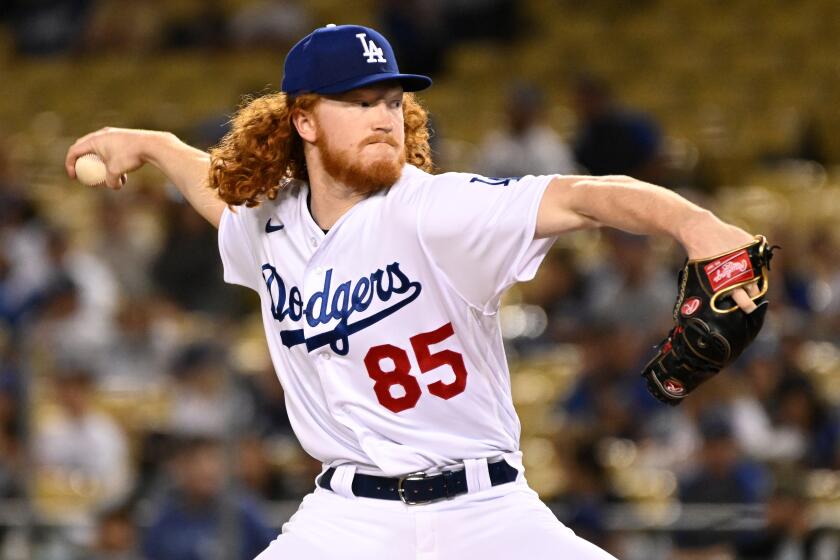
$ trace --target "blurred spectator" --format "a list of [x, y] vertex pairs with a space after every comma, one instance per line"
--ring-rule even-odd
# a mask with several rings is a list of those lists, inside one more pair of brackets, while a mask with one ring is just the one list
[[808, 115], [801, 118], [797, 128], [796, 135], [791, 155], [795, 158], [813, 161], [821, 164], [825, 164], [829, 162], [825, 141], [821, 128], [821, 124], [818, 117], [814, 115]]
[[441, 0], [381, 0], [380, 17], [382, 21], [384, 35], [389, 38], [403, 71], [434, 76], [442, 72], [445, 62], [445, 55], [451, 42], [457, 38], [448, 35], [445, 9], [446, 3]]
[[237, 406], [237, 419], [247, 421], [246, 434], [242, 437], [239, 464], [243, 481], [252, 492], [265, 499], [299, 499], [311, 491], [314, 478], [321, 472], [321, 463], [305, 453], [294, 435], [287, 412], [284, 391], [271, 364], [269, 366], [243, 378], [243, 403]]
[[615, 540], [607, 529], [607, 506], [619, 499], [610, 492], [608, 475], [597, 456], [597, 445], [595, 441], [587, 441], [576, 445], [560, 455], [566, 459], [564, 463], [567, 479], [566, 490], [561, 501], [568, 507], [568, 516], [561, 521], [579, 536], [614, 554]]
[[20, 439], [21, 429], [21, 415], [20, 404], [22, 395], [18, 371], [5, 359], [7, 355], [3, 331], [0, 329], [0, 499], [21, 497], [23, 490], [23, 450]]
[[159, 235], [157, 231], [149, 232], [150, 226], [142, 223], [138, 210], [144, 203], [136, 197], [132, 197], [130, 204], [113, 196], [104, 195], [96, 200], [99, 206], [97, 210], [98, 224], [96, 229], [97, 239], [93, 252], [99, 260], [112, 274], [121, 291], [129, 297], [140, 297], [149, 295], [153, 290], [151, 275], [151, 263], [159, 248], [157, 244]]
[[768, 152], [760, 155], [761, 162], [766, 165], [783, 165], [793, 160], [805, 160], [823, 164], [830, 163], [827, 155], [826, 144], [821, 129], [821, 124], [818, 116], [814, 114], [806, 114], [795, 108], [790, 108], [782, 117], [785, 121], [784, 128], [788, 130], [787, 138], [781, 149]]
[[522, 83], [513, 87], [508, 94], [506, 102], [504, 128], [490, 132], [485, 138], [480, 148], [480, 160], [477, 164], [477, 171], [488, 177], [519, 177], [530, 174], [534, 175], [555, 173], [564, 174], [572, 174], [576, 170], [571, 152], [556, 132], [545, 123], [545, 103], [543, 93], [535, 85]]
[[152, 502], [156, 503], [160, 501], [160, 497], [169, 491], [170, 487], [169, 473], [166, 469], [168, 460], [173, 454], [173, 450], [177, 442], [175, 436], [161, 430], [148, 429], [138, 434], [138, 438], [136, 453], [137, 481], [131, 496], [127, 499], [127, 503], [137, 503], [139, 509]]
[[85, 29], [95, 0], [5, 0], [2, 4], [4, 15], [10, 21], [13, 34], [15, 47], [18, 53], [26, 55], [52, 55], [65, 53], [78, 47]]
[[558, 341], [569, 341], [575, 333], [580, 331], [584, 319], [586, 290], [584, 274], [575, 253], [569, 250], [559, 250], [555, 249], [544, 260], [540, 270], [546, 274], [544, 283], [548, 291], [543, 293], [543, 297], [537, 302], [547, 310], [549, 319], [549, 329], [552, 337]]
[[445, 2], [441, 0], [380, 0], [379, 16], [384, 32], [393, 46], [403, 71], [436, 76], [444, 69], [447, 51], [458, 42], [475, 40], [510, 41], [518, 37], [523, 28], [521, 4], [513, 0], [450, 0]]
[[788, 234], [785, 251], [779, 251], [778, 274], [782, 275], [783, 296], [791, 307], [790, 311], [799, 314], [798, 318], [807, 324], [809, 333], [816, 336], [836, 339], [836, 334], [840, 325], [840, 262], [835, 256], [840, 253], [840, 244], [835, 233], [835, 225], [815, 225], [801, 234], [807, 238], [800, 241], [796, 235]]
[[67, 234], [54, 230], [47, 233], [46, 241], [48, 271], [45, 278], [49, 281], [43, 294], [41, 307], [31, 330], [38, 335], [30, 338], [40, 354], [41, 359], [52, 359], [58, 363], [70, 362], [97, 372], [104, 359], [113, 335], [112, 318], [118, 301], [119, 289], [110, 271], [98, 258], [87, 252], [71, 249]]
[[779, 386], [785, 374], [783, 365], [778, 356], [769, 355], [755, 357], [744, 366], [744, 375], [747, 387], [734, 400], [732, 404], [733, 429], [740, 445], [750, 456], [763, 461], [778, 461], [795, 462], [803, 457], [807, 443], [803, 435], [796, 427], [779, 423], [772, 410]]
[[161, 9], [161, 4], [156, 2], [125, 2], [121, 0], [96, 0], [96, 7], [85, 32], [85, 47], [88, 52], [121, 52], [136, 55], [150, 54], [161, 45], [166, 19]]
[[125, 299], [116, 314], [115, 327], [104, 361], [100, 366], [102, 372], [100, 387], [106, 390], [140, 390], [158, 387], [164, 384], [166, 379], [165, 373], [172, 360], [176, 343], [165, 321], [159, 318], [154, 299]]
[[138, 538], [136, 525], [131, 511], [125, 506], [106, 510], [98, 516], [95, 541], [90, 555], [85, 557], [90, 560], [142, 560], [138, 548]]
[[40, 290], [38, 312], [34, 315], [28, 342], [31, 346], [31, 351], [42, 361], [37, 365], [49, 368], [52, 362], [61, 363], [69, 362], [96, 372], [103, 361], [112, 336], [112, 316], [117, 303], [119, 289], [110, 271], [101, 261], [92, 254], [71, 248], [66, 234], [53, 229], [45, 235], [46, 259], [46, 270], [39, 278], [39, 284], [45, 286]]
[[227, 423], [230, 419], [227, 413], [230, 396], [227, 392], [224, 355], [220, 348], [210, 343], [197, 342], [188, 345], [180, 351], [176, 357], [172, 372], [175, 378], [169, 429], [171, 433], [178, 435], [196, 435], [220, 437], [225, 433]]
[[279, 51], [286, 50], [309, 32], [312, 27], [311, 18], [304, 5], [294, 0], [260, 0], [250, 3], [241, 8], [230, 20], [230, 32], [233, 43], [238, 46], [275, 48]]
[[26, 313], [32, 306], [35, 300], [34, 295], [22, 297], [18, 290], [13, 287], [12, 268], [6, 254], [6, 248], [0, 245], [0, 327], [15, 328]]
[[602, 231], [607, 249], [604, 260], [587, 274], [588, 302], [588, 316], [595, 321], [617, 321], [627, 325], [644, 325], [649, 333], [666, 333], [671, 323], [671, 312], [676, 292], [673, 272], [666, 271], [652, 252], [649, 238], [611, 229]]
[[[0, 199], [5, 203], [5, 196], [16, 188], [15, 174], [9, 153], [11, 151], [7, 139], [3, 136], [3, 132], [0, 130]], [[7, 14], [3, 13], [0, 17], [0, 23], [3, 22]], [[5, 204], [0, 205], [0, 207], [4, 209]], [[0, 210], [0, 216], [3, 216], [3, 212]], [[2, 218], [0, 218], [0, 223], [2, 223]]]
[[[15, 424], [3, 423], [0, 427], [0, 499], [21, 497], [23, 488], [22, 451], [18, 435], [15, 430]], [[8, 396], [0, 393], [0, 409], [8, 406], [7, 400]]]
[[[25, 468], [23, 458], [23, 447], [15, 424], [9, 423], [0, 417], [0, 500], [20, 498], [24, 497]], [[6, 415], [9, 407], [9, 397], [0, 389], [0, 416]], [[9, 527], [0, 524], [0, 551], [3, 550]]]
[[166, 238], [163, 248], [153, 264], [153, 275], [161, 291], [181, 307], [191, 311], [219, 312], [231, 307], [231, 301], [237, 299], [228, 297], [230, 287], [225, 287], [222, 278], [221, 262], [218, 251], [217, 238], [217, 231], [188, 205], [170, 202], [167, 211]]
[[817, 394], [813, 386], [807, 378], [791, 375], [779, 383], [774, 396], [776, 421], [796, 433], [803, 448], [802, 462], [809, 468], [820, 468], [835, 469], [840, 468], [840, 422]]
[[113, 274], [103, 262], [93, 254], [72, 247], [68, 233], [56, 230], [48, 231], [47, 244], [47, 255], [50, 274], [53, 278], [66, 274], [78, 288], [81, 306], [90, 319], [102, 322], [109, 321], [118, 304], [119, 288]]
[[19, 320], [23, 311], [37, 298], [50, 282], [51, 275], [47, 259], [47, 240], [42, 223], [34, 203], [25, 197], [13, 186], [4, 192], [0, 192], [0, 258], [5, 264], [1, 279], [4, 304], [10, 313], [9, 317]]
[[775, 280], [774, 287], [778, 287], [778, 294], [785, 306], [785, 313], [789, 315], [793, 313], [804, 318], [806, 313], [810, 313], [809, 290], [810, 277], [806, 275], [807, 269], [806, 260], [808, 256], [800, 232], [794, 232], [788, 229], [783, 228], [778, 231], [777, 238], [786, 240], [784, 250], [775, 252], [773, 257], [771, 281]]
[[34, 365], [38, 368], [49, 368], [56, 364], [71, 363], [95, 371], [105, 358], [111, 335], [109, 324], [90, 307], [83, 306], [79, 289], [73, 280], [67, 277], [58, 277], [51, 284], [45, 294], [37, 315], [37, 320], [33, 323], [27, 340], [29, 354], [38, 359]]
[[592, 437], [614, 437], [636, 439], [640, 437], [643, 426], [639, 419], [644, 417], [641, 411], [651, 408], [656, 402], [647, 392], [639, 373], [646, 357], [640, 333], [632, 328], [608, 324], [589, 325], [581, 334], [579, 341], [581, 352], [581, 372], [562, 404], [572, 427], [582, 430]]
[[736, 545], [738, 560], [798, 560], [828, 558], [836, 555], [836, 550], [826, 556], [818, 554], [818, 532], [814, 530], [813, 522], [808, 513], [808, 506], [803, 482], [804, 472], [784, 473], [777, 479], [773, 493], [768, 499], [765, 516], [767, 525], [751, 538]]
[[207, 116], [191, 125], [185, 136], [185, 141], [196, 148], [206, 151], [217, 145], [230, 130], [231, 122], [231, 114], [236, 111], [237, 107], [248, 102], [253, 99], [276, 91], [273, 87], [262, 82], [256, 80], [245, 84], [237, 88], [236, 96], [231, 98], [228, 106], [223, 110]]
[[578, 131], [574, 144], [574, 150], [576, 161], [593, 175], [627, 175], [643, 180], [661, 184], [662, 174], [661, 147], [662, 141], [659, 127], [648, 117], [621, 107], [616, 101], [610, 88], [606, 82], [592, 76], [583, 76], [575, 82], [574, 101], [579, 121]]
[[[211, 439], [195, 438], [185, 441], [179, 448], [172, 466], [176, 486], [159, 509], [153, 516], [151, 524], [143, 537], [143, 551], [148, 558], [156, 560], [207, 560], [218, 558], [222, 549], [222, 520], [224, 476], [224, 463], [221, 445]], [[265, 548], [276, 535], [266, 524], [252, 501], [240, 492], [234, 491], [228, 505], [233, 508], [239, 544], [239, 554], [228, 559], [251, 560]]]
[[266, 447], [262, 439], [254, 435], [240, 438], [238, 454], [239, 475], [248, 491], [263, 500], [282, 500], [298, 496], [293, 496], [282, 471], [271, 463]]
[[784, 371], [797, 376], [806, 376], [801, 364], [802, 358], [803, 346], [807, 342], [805, 329], [798, 325], [786, 325], [779, 340], [779, 362]]
[[522, 4], [516, 0], [449, 0], [445, 3], [447, 24], [447, 29], [461, 41], [468, 40], [488, 39], [501, 42], [508, 42], [518, 37], [525, 27], [522, 15]]
[[840, 247], [834, 234], [836, 230], [836, 224], [818, 228], [811, 234], [809, 245], [806, 250], [809, 260], [807, 268], [799, 272], [805, 274], [810, 278], [809, 293], [809, 302], [812, 310], [817, 313], [840, 314], [840, 261], [837, 257], [840, 252]]
[[[684, 504], [744, 504], [755, 503], [762, 499], [766, 490], [767, 476], [762, 467], [748, 461], [743, 457], [735, 439], [727, 410], [716, 407], [709, 407], [701, 413], [699, 421], [700, 432], [703, 440], [692, 472], [688, 473], [679, 483], [679, 499]], [[705, 531], [679, 532], [675, 535], [675, 542], [678, 548], [700, 553], [705, 552], [711, 555], [714, 551], [731, 549], [733, 538], [721, 533], [710, 534]]]
[[170, 11], [163, 33], [163, 47], [170, 49], [205, 48], [222, 48], [227, 44], [226, 19], [222, 0], [183, 1], [173, 4], [175, 9]]
[[33, 445], [33, 454], [38, 465], [46, 476], [53, 473], [79, 481], [93, 489], [92, 507], [96, 508], [112, 504], [126, 497], [130, 491], [133, 478], [127, 439], [121, 427], [109, 416], [97, 410], [93, 404], [94, 392], [94, 380], [91, 372], [81, 369], [57, 370], [52, 376], [54, 409], [47, 412], [37, 424]]
[[272, 365], [269, 364], [266, 368], [244, 379], [245, 389], [252, 403], [254, 414], [250, 423], [250, 430], [255, 432], [265, 439], [295, 439], [288, 416], [283, 388]]
[[535, 277], [532, 281], [519, 287], [525, 304], [538, 306], [545, 312], [547, 321], [543, 332], [537, 335], [527, 335], [509, 339], [508, 343], [521, 357], [527, 357], [538, 353], [552, 350], [558, 342], [572, 342], [585, 327], [585, 291], [584, 278], [574, 252], [567, 249], [554, 249], [547, 255]]

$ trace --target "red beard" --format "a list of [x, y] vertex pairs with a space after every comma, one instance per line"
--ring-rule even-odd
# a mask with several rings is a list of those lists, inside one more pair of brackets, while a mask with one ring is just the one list
[[[391, 187], [400, 178], [405, 161], [405, 154], [403, 149], [397, 158], [380, 158], [369, 164], [361, 164], [345, 152], [337, 150], [330, 146], [326, 138], [322, 138], [315, 143], [319, 148], [321, 160], [324, 169], [331, 177], [352, 189], [356, 193], [367, 196]], [[391, 137], [383, 137], [368, 138], [365, 144], [370, 141], [385, 141], [393, 146], [397, 146]]]

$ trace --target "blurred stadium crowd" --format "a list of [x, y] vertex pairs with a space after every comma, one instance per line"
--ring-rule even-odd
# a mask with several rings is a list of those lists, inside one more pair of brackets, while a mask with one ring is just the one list
[[[673, 410], [649, 398], [638, 373], [669, 326], [683, 252], [671, 242], [604, 230], [563, 236], [535, 280], [510, 291], [501, 311], [529, 481], [569, 527], [621, 558], [840, 559], [840, 154], [840, 143], [825, 132], [840, 114], [828, 100], [840, 84], [840, 50], [819, 40], [840, 31], [840, 14], [835, 2], [803, 1], [797, 16], [770, 2], [633, 2], [602, 0], [584, 3], [499, 0], [319, 2], [252, 0], [118, 2], [114, 0], [0, 0], [0, 84], [11, 93], [0, 100], [0, 558], [188, 560], [254, 558], [311, 489], [320, 466], [299, 449], [285, 413], [284, 397], [265, 349], [256, 296], [223, 283], [215, 233], [154, 171], [134, 173], [122, 193], [80, 188], [62, 176], [63, 152], [74, 138], [104, 124], [169, 129], [201, 148], [218, 142], [236, 105], [218, 82], [247, 94], [262, 77], [276, 85], [287, 47], [314, 27], [333, 21], [373, 24], [392, 39], [404, 71], [432, 73], [438, 83], [424, 99], [435, 123], [434, 150], [440, 167], [498, 177], [548, 173], [628, 174], [670, 187], [782, 246], [772, 265], [770, 315], [761, 337], [739, 361]], [[177, 97], [184, 90], [203, 90], [212, 104]], [[242, 78], [250, 62], [268, 66], [265, 74]], [[159, 83], [174, 83], [165, 99], [151, 92]]]

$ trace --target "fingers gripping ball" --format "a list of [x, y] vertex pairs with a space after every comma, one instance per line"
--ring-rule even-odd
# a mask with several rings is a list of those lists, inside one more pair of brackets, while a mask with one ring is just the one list
[[[679, 293], [674, 310], [675, 325], [666, 338], [657, 346], [657, 353], [644, 369], [642, 375], [646, 379], [649, 391], [661, 401], [675, 406], [689, 393], [736, 359], [754, 339], [762, 327], [767, 309], [768, 272], [773, 249], [763, 236], [757, 236], [754, 242], [723, 255], [707, 259], [687, 261], [679, 276]], [[744, 313], [734, 302], [731, 295], [733, 291], [751, 284], [756, 284], [759, 293], [751, 297], [758, 307], [750, 313]]]
[[75, 163], [75, 172], [78, 181], [87, 186], [94, 186], [104, 184], [106, 179], [106, 166], [100, 157], [92, 153], [88, 153], [78, 158]]

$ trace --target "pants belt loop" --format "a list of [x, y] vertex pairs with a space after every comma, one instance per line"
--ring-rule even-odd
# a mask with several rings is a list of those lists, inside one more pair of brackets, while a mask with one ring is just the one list
[[473, 493], [488, 489], [492, 487], [488, 469], [488, 462], [485, 457], [480, 459], [468, 459], [464, 461], [468, 492]]
[[335, 472], [330, 482], [330, 487], [335, 493], [344, 497], [351, 498], [355, 497], [352, 490], [352, 484], [356, 469], [356, 466], [352, 464], [346, 464], [336, 467]]

